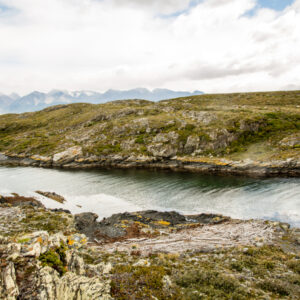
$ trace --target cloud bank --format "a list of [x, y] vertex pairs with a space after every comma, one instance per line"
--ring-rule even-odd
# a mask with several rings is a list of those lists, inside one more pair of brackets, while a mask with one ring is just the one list
[[111, 88], [120, 89], [128, 89], [140, 86], [150, 88], [168, 88], [178, 90], [203, 90], [207, 92], [221, 92], [288, 89], [300, 89], [300, 0], [296, 0], [283, 10], [277, 11], [259, 6], [256, 0], [74, 0], [0, 0], [0, 91], [6, 93], [14, 92], [25, 93], [35, 90], [47, 91], [52, 89], [85, 90], [103, 91]]

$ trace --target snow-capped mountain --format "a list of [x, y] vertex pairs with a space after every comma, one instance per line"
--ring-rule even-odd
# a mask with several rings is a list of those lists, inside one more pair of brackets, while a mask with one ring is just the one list
[[62, 90], [53, 90], [47, 93], [44, 93], [36, 91], [22, 97], [16, 94], [6, 95], [0, 93], [0, 113], [17, 113], [35, 111], [43, 109], [49, 106], [60, 104], [66, 104], [84, 102], [97, 104], [116, 100], [135, 99], [143, 99], [152, 101], [156, 101], [180, 97], [204, 94], [200, 91], [190, 92], [180, 91], [176, 91], [165, 89], [155, 89], [151, 91], [145, 88], [136, 88], [138, 89], [124, 90], [126, 91], [118, 90], [109, 90], [104, 93], [100, 93], [92, 91], [76, 91], [70, 92]]

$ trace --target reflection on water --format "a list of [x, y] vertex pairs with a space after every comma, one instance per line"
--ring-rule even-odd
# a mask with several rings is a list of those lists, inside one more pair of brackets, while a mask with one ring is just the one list
[[220, 213], [236, 218], [264, 218], [284, 221], [300, 227], [300, 179], [292, 178], [255, 179], [239, 177], [228, 177], [201, 175], [197, 174], [141, 170], [73, 171], [31, 168], [12, 168], [0, 167], [0, 194], [14, 192], [26, 195], [34, 195], [50, 207], [58, 207], [62, 205], [34, 194], [34, 190], [53, 191], [62, 195], [68, 200], [65, 206], [75, 213], [86, 211], [93, 211], [101, 217], [108, 216], [113, 213], [143, 209], [176, 210], [186, 214], [206, 212]]

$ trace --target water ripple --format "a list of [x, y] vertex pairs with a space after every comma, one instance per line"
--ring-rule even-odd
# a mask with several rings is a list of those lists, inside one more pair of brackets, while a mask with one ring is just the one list
[[[111, 213], [122, 212], [126, 210], [145, 209], [176, 210], [185, 213], [192, 213], [211, 212], [224, 214], [232, 217], [245, 219], [250, 218], [263, 218], [284, 221], [300, 227], [300, 179], [292, 178], [255, 179], [240, 177], [231, 177], [211, 176], [195, 174], [134, 170], [86, 171], [75, 171], [29, 168], [14, 168], [0, 167], [0, 194], [7, 194], [11, 192], [15, 192], [26, 195], [33, 195], [35, 190], [54, 191], [63, 195], [68, 200], [66, 206], [74, 212], [93, 211], [104, 217]], [[57, 206], [58, 204], [42, 198], [47, 206]]]

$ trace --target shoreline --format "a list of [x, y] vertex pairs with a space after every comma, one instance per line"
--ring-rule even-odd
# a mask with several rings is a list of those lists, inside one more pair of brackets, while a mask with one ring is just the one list
[[204, 157], [198, 158], [177, 158], [165, 159], [154, 157], [137, 157], [121, 156], [117, 155], [97, 157], [73, 157], [63, 161], [54, 161], [52, 157], [32, 156], [16, 156], [0, 154], [0, 166], [9, 166], [14, 167], [18, 166], [29, 167], [36, 167], [62, 169], [76, 169], [80, 170], [91, 169], [142, 169], [165, 170], [176, 172], [186, 172], [226, 176], [230, 175], [235, 176], [258, 177], [262, 178], [275, 177], [300, 177], [300, 162], [293, 160], [264, 162], [256, 162], [251, 160], [239, 161], [232, 161], [224, 159], [208, 158]]

